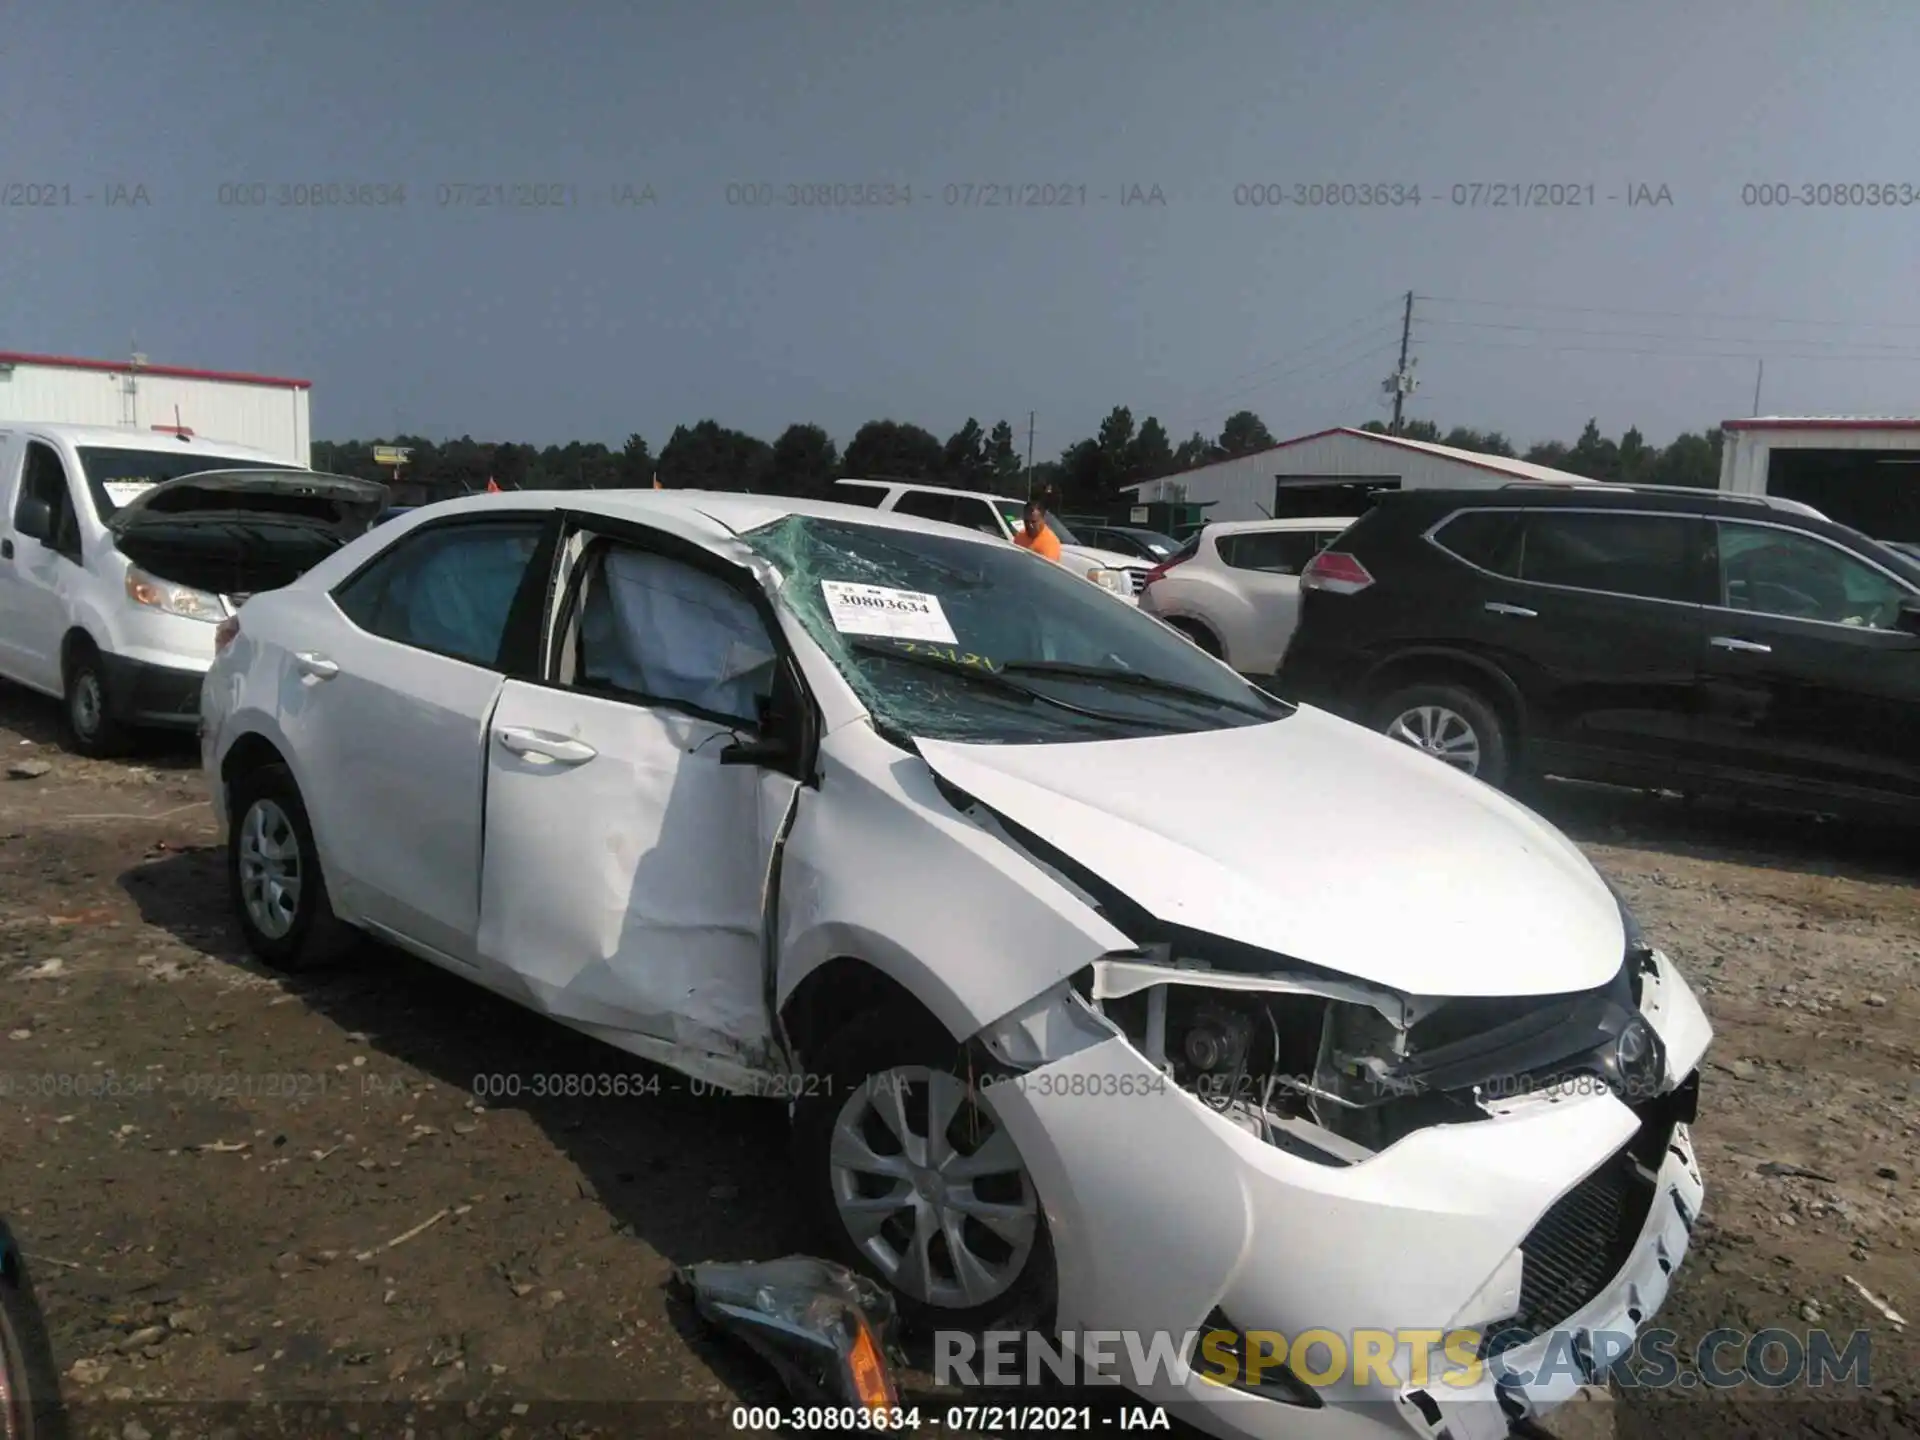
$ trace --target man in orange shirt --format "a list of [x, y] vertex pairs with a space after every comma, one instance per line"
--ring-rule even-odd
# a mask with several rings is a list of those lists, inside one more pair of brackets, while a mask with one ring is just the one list
[[1045, 521], [1045, 513], [1039, 501], [1030, 500], [1025, 507], [1023, 528], [1015, 532], [1014, 543], [1052, 561], [1058, 562], [1061, 557], [1061, 544]]

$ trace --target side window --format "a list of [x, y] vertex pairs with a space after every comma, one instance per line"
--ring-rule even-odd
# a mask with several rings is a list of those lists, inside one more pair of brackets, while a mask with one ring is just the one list
[[644, 701], [667, 702], [755, 727], [760, 722], [762, 705], [771, 695], [779, 655], [761, 613], [747, 594], [718, 576], [674, 559], [616, 544], [606, 544], [589, 561], [581, 588], [571, 660], [563, 660], [562, 682], [584, 689], [605, 692]]
[[17, 528], [21, 502], [38, 499], [46, 503], [52, 516], [52, 526], [45, 543], [51, 549], [77, 564], [81, 562], [81, 547], [77, 515], [65, 467], [57, 452], [42, 442], [29, 441], [14, 519]]
[[1727, 608], [1776, 616], [1882, 629], [1895, 629], [1901, 601], [1909, 592], [1895, 580], [1852, 555], [1815, 536], [1766, 526], [1729, 522], [1718, 525], [1720, 604]]
[[826, 498], [836, 502], [878, 509], [887, 492], [884, 487], [864, 485], [836, 484]]
[[953, 523], [956, 518], [956, 497], [929, 492], [908, 490], [900, 495], [893, 509], [898, 514], [944, 522]]
[[1587, 511], [1541, 511], [1526, 514], [1519, 555], [1518, 578], [1527, 581], [1644, 598], [1689, 602], [1699, 599], [1693, 590], [1695, 521], [1690, 517]]
[[355, 625], [377, 636], [489, 668], [497, 668], [511, 605], [541, 536], [544, 521], [531, 519], [434, 526], [405, 538], [334, 591], [334, 601]]
[[1442, 548], [1459, 558], [1494, 573], [1511, 577], [1517, 576], [1518, 541], [1521, 530], [1521, 512], [1509, 510], [1471, 510], [1458, 513], [1446, 521], [1434, 533], [1434, 539]]
[[1218, 545], [1222, 558], [1231, 568], [1296, 576], [1317, 551], [1314, 533], [1305, 531], [1254, 531], [1220, 537]]
[[957, 497], [945, 497], [953, 500], [953, 522], [983, 532], [997, 539], [1005, 538], [997, 515], [989, 502], [983, 499], [976, 500]]

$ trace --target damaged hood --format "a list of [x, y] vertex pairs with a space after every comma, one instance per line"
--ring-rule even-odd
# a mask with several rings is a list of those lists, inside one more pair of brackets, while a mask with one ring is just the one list
[[291, 469], [222, 469], [181, 476], [147, 488], [116, 510], [106, 523], [117, 539], [156, 524], [172, 525], [188, 514], [250, 512], [297, 519], [319, 526], [338, 526], [356, 535], [368, 528], [387, 506], [389, 489], [379, 482]]
[[1587, 990], [1607, 983], [1623, 964], [1625, 934], [1616, 899], [1583, 854], [1551, 825], [1497, 791], [1409, 747], [1309, 707], [1273, 723], [1201, 733], [1071, 744], [985, 745], [919, 740], [919, 752], [937, 775], [1078, 863], [1163, 923], [1211, 934], [1410, 994], [1426, 996], [1519, 996]]
[[389, 488], [379, 482], [286, 468], [278, 469], [228, 469], [181, 476], [146, 489], [113, 513], [106, 523], [116, 548], [134, 565], [160, 579], [207, 592], [238, 598], [286, 585], [369, 528], [386, 508]]

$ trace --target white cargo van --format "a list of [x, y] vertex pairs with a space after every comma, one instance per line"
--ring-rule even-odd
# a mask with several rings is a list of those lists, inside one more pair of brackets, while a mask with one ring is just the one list
[[127, 429], [16, 422], [0, 425], [0, 677], [63, 699], [75, 749], [92, 756], [115, 753], [136, 725], [191, 729], [198, 723], [200, 682], [214, 654], [214, 629], [252, 592], [284, 585], [370, 525], [387, 503], [383, 484], [301, 470], [252, 448]]

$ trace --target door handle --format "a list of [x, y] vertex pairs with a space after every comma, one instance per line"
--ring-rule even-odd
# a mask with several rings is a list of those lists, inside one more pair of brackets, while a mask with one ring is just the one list
[[15, 552], [14, 542], [10, 539], [0, 540], [0, 559], [13, 559]]
[[1537, 618], [1537, 612], [1528, 608], [1503, 602], [1491, 601], [1485, 603], [1484, 608], [1487, 612], [1523, 618]]
[[493, 732], [497, 743], [510, 752], [524, 757], [533, 756], [567, 765], [577, 765], [595, 758], [597, 750], [584, 742], [567, 737], [519, 727], [501, 727]]
[[296, 665], [304, 675], [320, 680], [331, 679], [339, 673], [338, 663], [316, 652], [298, 652], [295, 656]]
[[1709, 642], [1715, 647], [1739, 653], [1766, 654], [1772, 653], [1770, 645], [1748, 641], [1734, 637], [1724, 636], [1715, 636]]

